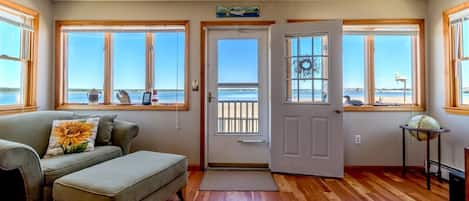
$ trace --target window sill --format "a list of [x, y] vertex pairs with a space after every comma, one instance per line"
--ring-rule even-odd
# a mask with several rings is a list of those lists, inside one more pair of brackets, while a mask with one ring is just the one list
[[57, 111], [58, 110], [103, 110], [103, 111], [107, 110], [111, 110], [134, 111], [188, 111], [190, 107], [186, 104], [172, 104], [150, 105], [115, 105], [117, 104], [107, 105], [100, 104], [98, 105], [76, 104], [64, 104], [62, 105], [56, 106]]
[[469, 107], [452, 107], [448, 106], [444, 108], [446, 112], [452, 114], [465, 115], [469, 115]]
[[37, 111], [38, 107], [36, 106], [26, 106], [16, 105], [14, 106], [0, 106], [0, 115], [6, 114], [10, 114], [19, 113], [28, 112]]
[[347, 112], [424, 112], [425, 108], [421, 106], [412, 105], [396, 106], [379, 106], [366, 105], [362, 106], [344, 106], [344, 111]]

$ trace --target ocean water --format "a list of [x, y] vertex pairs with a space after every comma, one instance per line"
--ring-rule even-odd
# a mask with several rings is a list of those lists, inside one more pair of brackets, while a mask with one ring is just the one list
[[[243, 101], [257, 101], [258, 93], [257, 89], [220, 89], [218, 93], [218, 99], [222, 101], [242, 100]], [[158, 93], [158, 98], [160, 103], [183, 103], [185, 94], [183, 90], [160, 90]], [[20, 95], [19, 91], [11, 91], [13, 90], [3, 91], [0, 90], [0, 105], [5, 105], [18, 104], [17, 100], [20, 100], [19, 95]], [[77, 91], [75, 92], [69, 92], [69, 97], [68, 102], [73, 103], [88, 103], [87, 92], [81, 91]], [[386, 97], [398, 98], [403, 96], [402, 90], [387, 90], [385, 91], [379, 91], [376, 93], [377, 97], [381, 96], [386, 101]], [[129, 91], [129, 95], [132, 103], [137, 104], [142, 102], [143, 91]], [[349, 95], [353, 99], [359, 99], [364, 96], [362, 92], [354, 90], [346, 90], [343, 95]], [[312, 99], [312, 90], [300, 90], [300, 95], [301, 99]], [[469, 105], [469, 92], [464, 93], [464, 100], [467, 100]], [[320, 99], [321, 92], [316, 90], [315, 99]], [[410, 91], [406, 92], [406, 97], [410, 100], [412, 95]], [[119, 103], [114, 93], [113, 98], [113, 102]], [[100, 99], [100, 103], [104, 100], [101, 92]], [[293, 95], [298, 93], [294, 90]], [[296, 95], [293, 97], [296, 98]]]

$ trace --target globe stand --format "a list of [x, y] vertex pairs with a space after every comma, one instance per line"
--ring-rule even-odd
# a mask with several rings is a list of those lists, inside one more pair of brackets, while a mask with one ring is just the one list
[[403, 151], [402, 176], [404, 177], [406, 173], [406, 145], [405, 136], [406, 130], [409, 131], [417, 132], [417, 134], [422, 133], [426, 134], [426, 154], [427, 152], [426, 159], [426, 177], [427, 189], [429, 190], [431, 189], [430, 182], [431, 177], [430, 166], [430, 137], [435, 134], [437, 135], [438, 145], [438, 170], [437, 172], [438, 178], [440, 182], [442, 181], [441, 174], [441, 133], [445, 133], [451, 131], [448, 129], [443, 128], [437, 129], [432, 129], [414, 128], [410, 127], [406, 124], [407, 125], [400, 125], [400, 128], [402, 128], [402, 147]]

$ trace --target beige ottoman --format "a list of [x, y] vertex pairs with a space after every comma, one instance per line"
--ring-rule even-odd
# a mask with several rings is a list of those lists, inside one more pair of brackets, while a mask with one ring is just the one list
[[105, 162], [65, 176], [58, 179], [54, 182], [53, 189], [53, 199], [56, 201], [151, 201], [164, 201], [168, 199], [176, 193], [182, 198], [182, 190], [186, 184], [187, 180], [187, 162], [186, 157], [180, 155], [168, 154], [145, 151], [140, 151], [128, 155]]

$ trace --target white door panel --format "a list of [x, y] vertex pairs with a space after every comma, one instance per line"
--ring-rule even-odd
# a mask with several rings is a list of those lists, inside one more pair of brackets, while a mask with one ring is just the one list
[[307, 23], [278, 24], [271, 27], [271, 146], [271, 171], [333, 177], [343, 177], [343, 147], [342, 124], [342, 56], [341, 52], [342, 32], [342, 21], [327, 21], [329, 22]]

